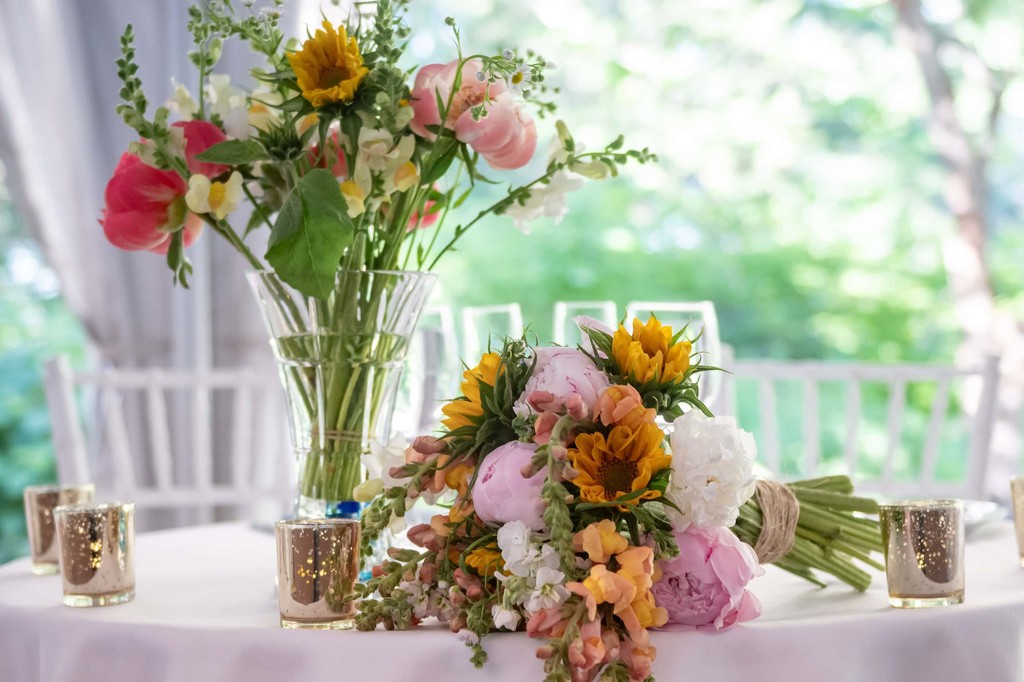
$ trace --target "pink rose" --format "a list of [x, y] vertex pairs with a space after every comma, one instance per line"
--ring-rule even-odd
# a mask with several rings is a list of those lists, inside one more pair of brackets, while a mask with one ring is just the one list
[[593, 363], [587, 355], [576, 349], [557, 347], [544, 347], [535, 349], [536, 364], [522, 395], [514, 406], [518, 414], [549, 411], [558, 412], [563, 409], [579, 412], [578, 418], [590, 415], [601, 392], [610, 385], [607, 375]]
[[499, 524], [521, 521], [534, 531], [545, 528], [542, 516], [545, 506], [540, 494], [545, 478], [545, 471], [540, 471], [527, 478], [522, 475], [523, 468], [529, 465], [537, 445], [513, 441], [497, 448], [483, 458], [471, 495], [477, 516], [485, 522]]
[[[537, 134], [534, 122], [522, 109], [501, 80], [489, 84], [477, 79], [475, 74], [482, 69], [482, 63], [475, 59], [463, 65], [459, 89], [452, 95], [458, 61], [424, 66], [417, 74], [412, 92], [411, 105], [415, 114], [409, 126], [415, 134], [432, 141], [436, 136], [426, 126], [442, 125], [437, 97], [446, 105], [451, 98], [450, 110], [443, 126], [454, 131], [457, 139], [473, 148], [495, 169], [506, 170], [522, 167], [532, 158], [537, 142]], [[471, 109], [483, 102], [485, 94], [490, 97], [485, 116], [474, 121]]]
[[213, 178], [223, 174], [230, 170], [230, 166], [199, 161], [195, 157], [215, 145], [223, 142], [227, 139], [223, 131], [219, 127], [209, 122], [200, 120], [178, 121], [171, 126], [183, 129], [185, 141], [185, 150], [186, 164], [190, 173], [195, 174], [202, 174], [208, 177]]
[[134, 154], [124, 152], [105, 190], [105, 208], [100, 222], [107, 238], [114, 246], [127, 250], [147, 250], [162, 254], [168, 251], [172, 233], [184, 224], [184, 246], [192, 244], [201, 231], [203, 224], [199, 217], [187, 211], [184, 200], [188, 187], [178, 173], [151, 167]]
[[676, 533], [675, 537], [680, 553], [677, 557], [660, 563], [663, 576], [651, 589], [658, 605], [667, 609], [670, 622], [724, 630], [736, 624], [757, 618], [761, 612], [759, 600], [744, 587], [753, 577], [763, 575], [764, 571], [759, 565], [753, 549], [741, 541], [728, 528], [698, 528], [692, 526], [685, 531]]

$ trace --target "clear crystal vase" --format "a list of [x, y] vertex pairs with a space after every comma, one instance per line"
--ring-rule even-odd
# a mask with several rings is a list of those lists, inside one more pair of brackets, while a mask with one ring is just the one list
[[337, 271], [333, 289], [325, 299], [310, 298], [293, 289], [269, 271], [252, 272], [247, 275], [265, 318], [287, 398], [291, 440], [297, 463], [296, 513], [299, 518], [359, 517], [360, 505], [353, 500], [353, 491], [365, 478], [360, 456], [368, 452], [370, 441], [388, 442], [392, 412], [408, 344], [436, 277], [432, 273], [412, 271]]

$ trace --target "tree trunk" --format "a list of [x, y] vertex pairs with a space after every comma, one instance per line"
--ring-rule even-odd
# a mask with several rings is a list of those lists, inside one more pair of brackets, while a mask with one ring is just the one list
[[[1002, 376], [991, 444], [986, 492], [989, 496], [1004, 499], [1008, 497], [1007, 478], [1019, 471], [1022, 445], [1021, 408], [1024, 397], [1024, 327], [1011, 316], [998, 310], [986, 258], [988, 202], [987, 179], [988, 145], [975, 144], [956, 116], [954, 90], [950, 76], [941, 62], [939, 40], [922, 15], [920, 0], [892, 0], [898, 15], [898, 37], [915, 55], [929, 95], [930, 105], [930, 132], [933, 143], [947, 170], [946, 203], [956, 222], [956, 233], [944, 243], [943, 253], [953, 299], [954, 312], [964, 336], [956, 356], [957, 364], [972, 367], [980, 366], [984, 356], [992, 352], [1002, 357]], [[993, 87], [989, 137], [995, 134], [1002, 90]], [[972, 414], [977, 405], [977, 387], [972, 387], [965, 401], [965, 410]]]

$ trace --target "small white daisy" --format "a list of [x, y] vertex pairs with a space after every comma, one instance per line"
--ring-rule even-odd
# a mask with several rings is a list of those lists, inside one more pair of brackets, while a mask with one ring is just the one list
[[507, 87], [515, 94], [522, 94], [530, 82], [531, 78], [530, 68], [525, 64], [520, 64], [512, 74], [507, 79]]
[[502, 53], [502, 57], [507, 60], [512, 60], [514, 57], [514, 52], [510, 49], [505, 49]]

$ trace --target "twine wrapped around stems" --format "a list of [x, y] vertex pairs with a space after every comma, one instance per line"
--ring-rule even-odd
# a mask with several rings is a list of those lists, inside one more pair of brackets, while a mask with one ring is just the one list
[[784, 557], [792, 548], [795, 540], [800, 508], [797, 498], [787, 485], [773, 481], [760, 480], [756, 481], [756, 493], [763, 517], [763, 525], [754, 547], [760, 564], [770, 564]]

